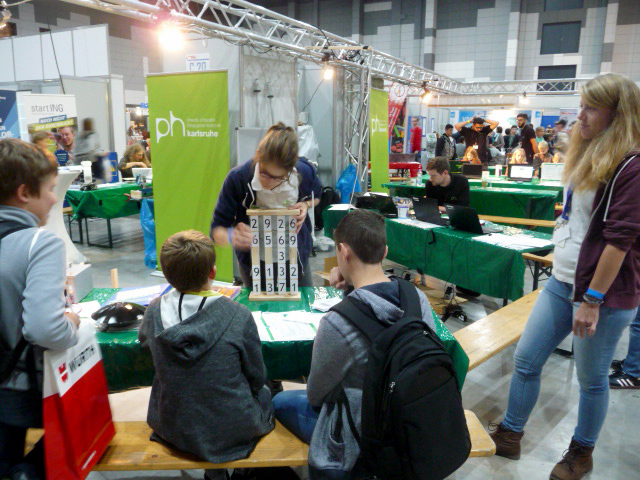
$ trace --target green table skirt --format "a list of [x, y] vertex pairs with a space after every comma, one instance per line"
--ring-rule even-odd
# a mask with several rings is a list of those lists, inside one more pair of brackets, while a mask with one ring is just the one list
[[[387, 258], [409, 268], [468, 289], [498, 298], [516, 300], [523, 296], [525, 264], [521, 253], [542, 250], [538, 248], [522, 248], [498, 246], [474, 240], [477, 235], [445, 227], [426, 229], [406, 224], [394, 219], [386, 219], [386, 226], [388, 253]], [[326, 236], [333, 237], [333, 231], [347, 211], [328, 208], [323, 213]], [[504, 227], [503, 232], [508, 235], [525, 234], [537, 238], [551, 240], [550, 234], [509, 227]]]
[[[111, 333], [97, 332], [97, 339], [103, 357], [107, 381], [110, 392], [114, 392], [151, 385], [154, 377], [154, 369], [150, 351], [141, 347], [137, 337], [137, 331]], [[310, 370], [313, 340], [305, 341], [275, 342], [262, 342], [262, 352], [269, 379], [277, 380], [300, 380], [308, 375]], [[340, 296], [341, 292], [331, 288], [319, 287], [301, 287], [301, 301], [289, 302], [274, 301], [266, 302], [248, 302], [249, 289], [244, 289], [236, 300], [253, 311], [281, 312], [298, 310], [311, 311], [310, 305], [315, 299]], [[436, 332], [452, 357], [460, 385], [464, 383], [469, 361], [461, 346], [436, 315], [432, 312], [436, 325]], [[116, 293], [118, 289], [94, 289], [83, 301], [95, 300], [104, 303]]]
[[105, 186], [91, 191], [68, 190], [66, 194], [66, 199], [71, 207], [73, 208], [74, 218], [94, 217], [106, 219], [110, 219], [129, 216], [138, 214], [140, 210], [140, 202], [131, 201], [124, 195], [129, 193], [133, 190], [140, 190], [140, 186], [134, 183], [130, 184], [122, 184]]

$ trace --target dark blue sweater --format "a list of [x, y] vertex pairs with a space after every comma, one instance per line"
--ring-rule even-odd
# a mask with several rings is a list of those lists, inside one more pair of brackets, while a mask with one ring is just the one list
[[[211, 225], [211, 231], [216, 227], [230, 228], [240, 223], [249, 223], [246, 209], [256, 204], [256, 192], [250, 187], [254, 172], [253, 159], [232, 169], [226, 177], [215, 208]], [[298, 202], [311, 199], [312, 190], [315, 198], [320, 198], [322, 191], [322, 186], [317, 174], [316, 168], [301, 156], [296, 164], [296, 168], [301, 177], [298, 196]], [[308, 215], [298, 235], [298, 242], [301, 265], [306, 265], [312, 248], [311, 225]], [[251, 252], [234, 251], [242, 268], [251, 269]]]

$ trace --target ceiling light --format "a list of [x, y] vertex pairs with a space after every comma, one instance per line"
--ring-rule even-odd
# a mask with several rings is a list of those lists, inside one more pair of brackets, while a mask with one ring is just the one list
[[334, 71], [333, 68], [328, 65], [325, 65], [323, 69], [323, 79], [326, 80], [330, 80], [332, 79], [334, 75]]
[[174, 22], [166, 21], [159, 26], [158, 37], [160, 44], [163, 48], [169, 51], [176, 51], [182, 48], [184, 44], [184, 38], [182, 32]]

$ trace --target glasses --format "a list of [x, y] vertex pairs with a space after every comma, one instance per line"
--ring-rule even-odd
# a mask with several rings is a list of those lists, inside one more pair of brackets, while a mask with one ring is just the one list
[[263, 179], [276, 182], [282, 183], [288, 180], [290, 176], [290, 173], [284, 176], [273, 176], [268, 173], [261, 170], [260, 175]]

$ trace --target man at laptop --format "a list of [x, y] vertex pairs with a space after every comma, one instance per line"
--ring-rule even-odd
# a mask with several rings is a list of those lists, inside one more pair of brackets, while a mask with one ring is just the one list
[[427, 172], [429, 175], [429, 180], [426, 185], [426, 196], [429, 198], [437, 199], [440, 211], [445, 212], [444, 204], [469, 206], [470, 196], [469, 184], [467, 178], [458, 174], [451, 174], [449, 162], [445, 157], [434, 157], [429, 160], [426, 167]]

